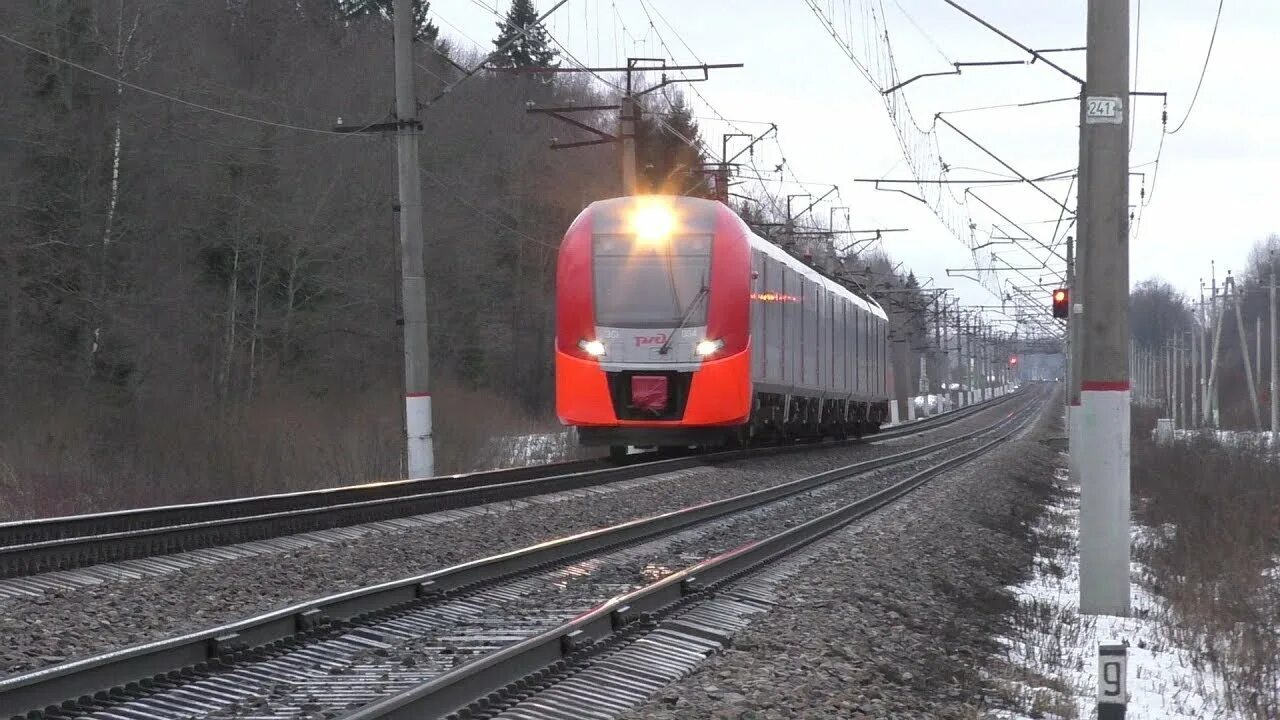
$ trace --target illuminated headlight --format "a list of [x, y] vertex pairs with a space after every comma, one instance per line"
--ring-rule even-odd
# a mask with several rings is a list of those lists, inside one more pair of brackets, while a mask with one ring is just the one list
[[641, 245], [653, 248], [666, 245], [677, 226], [677, 219], [673, 209], [665, 200], [654, 198], [640, 198], [634, 207], [629, 218], [630, 229]]
[[577, 345], [586, 353], [594, 357], [599, 357], [605, 354], [606, 349], [603, 343], [598, 340], [581, 340]]
[[695, 353], [699, 356], [704, 357], [712, 355], [724, 346], [724, 342], [720, 339], [714, 340], [705, 340], [699, 343], [695, 349]]

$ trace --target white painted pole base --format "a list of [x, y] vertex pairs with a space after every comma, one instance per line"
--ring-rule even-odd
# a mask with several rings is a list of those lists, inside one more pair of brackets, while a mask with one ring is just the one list
[[907, 421], [910, 422], [916, 420], [915, 409], [915, 398], [909, 398], [907, 405]]
[[899, 412], [898, 403], [894, 401], [889, 402], [890, 414], [890, 425], [895, 425], [899, 424]]
[[1128, 390], [1082, 390], [1079, 410], [1077, 463], [1081, 480], [1080, 531], [1080, 613], [1127, 616], [1130, 610], [1130, 394]]
[[405, 397], [408, 465], [408, 478], [413, 479], [434, 477], [434, 457], [433, 453], [431, 399], [429, 395], [410, 395]]

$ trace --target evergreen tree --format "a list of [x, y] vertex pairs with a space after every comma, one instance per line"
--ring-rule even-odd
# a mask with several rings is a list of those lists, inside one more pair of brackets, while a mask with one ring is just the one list
[[[337, 0], [338, 12], [343, 19], [349, 20], [370, 17], [379, 17], [392, 18], [393, 12], [394, 0]], [[413, 10], [415, 33], [415, 39], [421, 42], [435, 44], [438, 37], [438, 27], [428, 19], [429, 0], [413, 0]]]
[[690, 109], [682, 97], [678, 95], [672, 100], [670, 112], [661, 121], [653, 115], [643, 114], [636, 120], [638, 173], [642, 192], [676, 194], [700, 197], [711, 197], [707, 175], [699, 174], [705, 159], [699, 150], [699, 129]]
[[[536, 67], [555, 67], [558, 53], [551, 45], [551, 40], [544, 25], [539, 20], [538, 13], [531, 0], [514, 0], [504, 22], [497, 23], [500, 32], [494, 41], [494, 46], [501, 49], [492, 61], [494, 65], [501, 67], [521, 68]], [[527, 29], [523, 36], [519, 36], [522, 29]]]

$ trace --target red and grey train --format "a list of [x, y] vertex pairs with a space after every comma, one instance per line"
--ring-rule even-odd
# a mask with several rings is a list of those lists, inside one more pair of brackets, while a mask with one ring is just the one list
[[706, 447], [748, 443], [754, 438], [813, 439], [874, 433], [888, 416], [888, 392], [892, 384], [885, 311], [874, 300], [846, 288], [756, 234], [729, 207], [717, 201], [675, 196], [634, 196], [595, 201], [575, 218], [560, 247], [557, 274], [556, 401], [560, 422], [576, 428], [580, 445], [609, 446], [613, 455], [625, 454], [627, 446]]

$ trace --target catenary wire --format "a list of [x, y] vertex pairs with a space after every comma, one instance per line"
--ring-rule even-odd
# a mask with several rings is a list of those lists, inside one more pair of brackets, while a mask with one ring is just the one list
[[1207, 70], [1212, 54], [1214, 44], [1222, 13], [1223, 8], [1225, 4], [1225, 0], [1220, 0], [1219, 6], [1216, 15], [1207, 52], [1197, 84], [1195, 92], [1186, 112], [1180, 123], [1174, 129], [1169, 131], [1169, 134], [1176, 134], [1183, 128], [1190, 116], [1198, 98]]

